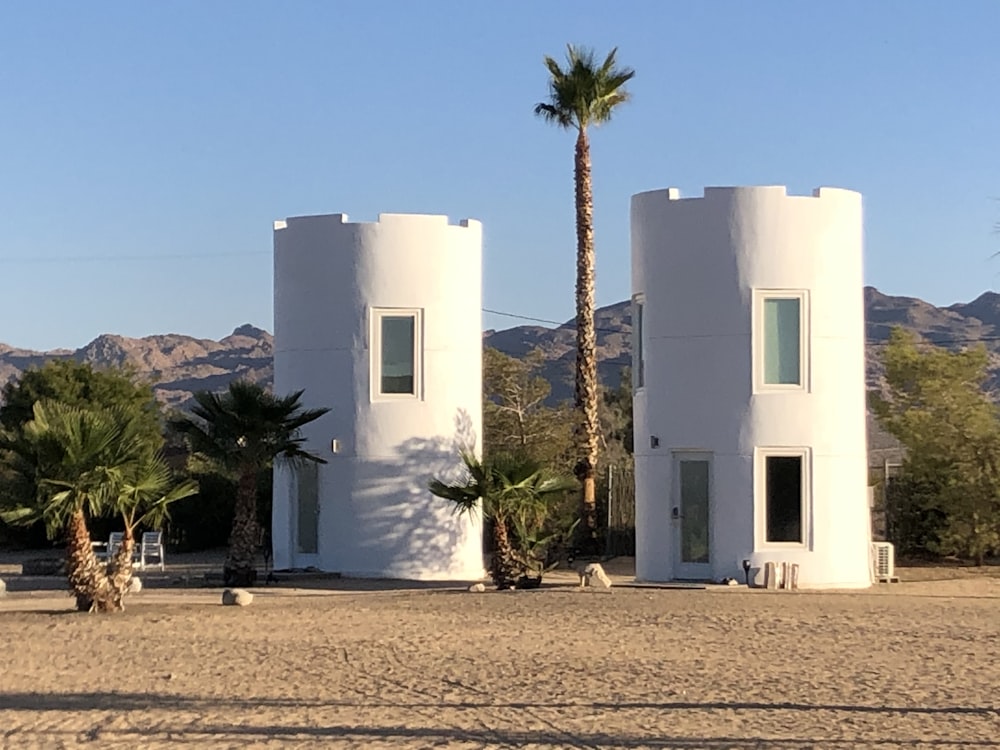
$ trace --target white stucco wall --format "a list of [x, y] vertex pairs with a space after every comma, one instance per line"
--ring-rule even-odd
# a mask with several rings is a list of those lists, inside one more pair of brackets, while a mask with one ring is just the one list
[[[316, 555], [298, 552], [296, 498], [288, 470], [275, 471], [273, 519], [274, 564], [277, 569], [310, 566], [351, 575], [431, 580], [477, 579], [483, 575], [480, 519], [453, 515], [450, 504], [426, 491], [429, 478], [460, 476], [460, 447], [481, 451], [482, 353], [481, 301], [482, 233], [480, 222], [466, 220], [451, 226], [446, 216], [382, 214], [375, 223], [348, 223], [346, 214], [294, 217], [274, 224], [275, 393], [284, 394], [303, 388], [306, 407], [332, 407], [332, 411], [304, 429], [310, 447], [329, 461], [319, 467], [319, 541]], [[383, 399], [373, 396], [371, 373], [372, 310], [380, 308], [419, 310], [422, 318], [422, 364], [417, 398]], [[334, 454], [330, 443], [336, 438], [340, 450]]]
[[[733, 577], [743, 582], [742, 559], [750, 559], [755, 568], [767, 561], [799, 563], [802, 587], [862, 587], [870, 584], [865, 411], [861, 194], [822, 187], [809, 196], [790, 196], [779, 187], [706, 188], [703, 198], [681, 198], [675, 188], [633, 195], [631, 213], [633, 294], [644, 296], [645, 386], [635, 392], [637, 578], [665, 581], [677, 577], [676, 523], [670, 516], [674, 506], [672, 457], [675, 451], [703, 451], [712, 454], [711, 543], [710, 565], [712, 578]], [[766, 391], [755, 386], [752, 326], [755, 290], [804, 290], [807, 302], [803, 321], [808, 342], [804, 389], [796, 391]], [[761, 448], [805, 448], [810, 499], [805, 522], [806, 545], [794, 548], [764, 543]], [[650, 436], [659, 438], [659, 447], [651, 448]]]

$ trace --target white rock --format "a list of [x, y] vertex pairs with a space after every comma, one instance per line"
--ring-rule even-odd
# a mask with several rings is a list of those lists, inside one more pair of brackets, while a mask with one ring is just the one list
[[253, 595], [249, 592], [243, 589], [224, 589], [222, 596], [222, 601], [223, 605], [232, 606], [239, 606], [244, 607], [250, 605], [253, 600]]
[[597, 588], [609, 589], [612, 587], [612, 583], [600, 564], [592, 563], [585, 566], [582, 576], [584, 585]]
[[469, 586], [468, 591], [475, 593], [480, 593], [485, 592], [485, 585], [482, 583], [476, 583]]

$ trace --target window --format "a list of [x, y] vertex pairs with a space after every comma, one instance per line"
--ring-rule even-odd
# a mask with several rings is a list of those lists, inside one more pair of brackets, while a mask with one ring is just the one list
[[757, 486], [758, 504], [758, 541], [764, 545], [791, 546], [802, 546], [807, 544], [808, 513], [809, 509], [808, 454], [807, 449], [767, 449], [759, 451], [758, 465], [759, 477]]
[[767, 456], [766, 460], [766, 500], [766, 530], [765, 541], [783, 543], [802, 543], [802, 456]]
[[807, 297], [805, 292], [786, 292], [758, 291], [755, 297], [755, 372], [756, 390], [773, 390], [804, 389], [807, 381], [808, 337]]
[[644, 375], [644, 348], [643, 344], [644, 332], [644, 299], [640, 296], [635, 296], [632, 301], [633, 343], [633, 388], [638, 389], [644, 387], [645, 382]]
[[318, 484], [318, 465], [311, 461], [306, 461], [300, 466], [296, 467], [294, 475], [297, 493], [297, 529], [298, 551], [305, 554], [316, 554], [318, 549], [318, 523], [319, 507]]
[[373, 398], [418, 398], [420, 385], [420, 341], [421, 337], [420, 310], [409, 310], [382, 309], [373, 311], [372, 352], [372, 366]]

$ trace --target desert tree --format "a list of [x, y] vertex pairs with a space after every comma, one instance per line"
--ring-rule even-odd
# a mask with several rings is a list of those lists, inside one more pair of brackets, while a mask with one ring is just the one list
[[614, 114], [631, 97], [625, 86], [635, 75], [634, 69], [618, 66], [614, 48], [601, 62], [592, 50], [569, 45], [565, 67], [552, 57], [545, 56], [544, 63], [549, 73], [548, 98], [534, 107], [535, 114], [558, 127], [575, 132], [574, 176], [576, 227], [576, 283], [575, 287], [577, 348], [575, 372], [575, 406], [578, 412], [576, 437], [578, 456], [574, 471], [581, 483], [581, 527], [588, 545], [594, 546], [597, 526], [595, 477], [599, 450], [599, 394], [594, 314], [595, 298], [595, 258], [589, 129], [609, 122]]
[[[80, 407], [43, 399], [33, 403], [31, 420], [0, 432], [0, 458], [22, 490], [8, 496], [0, 516], [11, 525], [43, 522], [50, 537], [66, 536], [67, 578], [79, 611], [113, 611], [124, 609], [123, 600], [132, 575], [132, 558], [135, 528], [144, 523], [161, 523], [171, 503], [196, 491], [192, 482], [175, 483], [144, 423], [126, 408], [106, 409]], [[124, 543], [105, 564], [97, 559], [91, 541], [87, 518], [113, 514], [120, 515], [125, 525]]]
[[986, 390], [989, 356], [983, 346], [953, 352], [921, 341], [916, 335], [896, 327], [882, 351], [885, 387], [870, 394], [871, 405], [882, 426], [907, 448], [902, 477], [910, 488], [909, 501], [921, 505], [906, 511], [933, 524], [928, 534], [930, 552], [969, 557], [981, 565], [987, 553], [1000, 550], [1000, 413]]
[[251, 586], [256, 580], [255, 558], [260, 539], [257, 511], [258, 475], [276, 461], [294, 464], [305, 461], [325, 463], [324, 459], [306, 450], [301, 428], [327, 413], [329, 408], [306, 409], [301, 405], [302, 390], [283, 396], [274, 395], [258, 384], [238, 379], [224, 393], [200, 392], [194, 394], [195, 403], [190, 412], [170, 420], [173, 428], [186, 437], [192, 451], [203, 455], [237, 476], [237, 491], [233, 522], [223, 574], [225, 585]]
[[542, 527], [550, 503], [576, 486], [574, 479], [548, 471], [535, 460], [514, 454], [502, 453], [485, 462], [468, 453], [462, 453], [466, 476], [458, 482], [446, 482], [435, 478], [429, 485], [431, 493], [452, 502], [455, 511], [460, 514], [481, 512], [491, 529], [493, 546], [490, 568], [491, 579], [499, 590], [517, 585], [532, 573], [541, 574], [526, 557], [511, 538], [512, 527], [520, 530], [520, 542]]

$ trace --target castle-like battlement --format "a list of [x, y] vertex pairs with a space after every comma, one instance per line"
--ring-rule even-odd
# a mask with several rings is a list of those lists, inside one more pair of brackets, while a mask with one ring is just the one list
[[860, 197], [860, 193], [849, 189], [824, 186], [817, 187], [808, 195], [802, 195], [788, 194], [786, 185], [763, 185], [761, 186], [714, 186], [704, 187], [702, 196], [682, 196], [679, 188], [673, 187], [642, 192], [634, 195], [633, 199], [649, 200], [657, 197], [672, 201], [691, 201], [707, 199], [721, 199], [754, 193], [774, 195], [791, 198], [830, 198], [847, 195]]
[[326, 221], [332, 223], [353, 226], [392, 225], [451, 226], [467, 228], [482, 226], [480, 221], [472, 219], [461, 219], [453, 223], [447, 215], [432, 214], [380, 213], [375, 221], [350, 222], [347, 213], [304, 215], [275, 221], [273, 227], [275, 231], [287, 229], [289, 224], [303, 222]]

